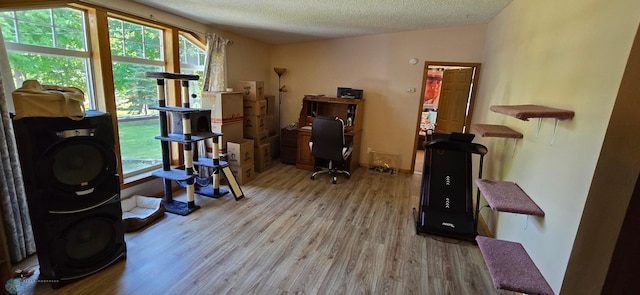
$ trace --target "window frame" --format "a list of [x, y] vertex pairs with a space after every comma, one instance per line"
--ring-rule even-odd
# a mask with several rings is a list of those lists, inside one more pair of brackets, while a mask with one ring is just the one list
[[[162, 40], [164, 49], [162, 53], [165, 58], [164, 62], [160, 62], [167, 72], [180, 72], [181, 66], [179, 58], [179, 45], [178, 34], [185, 37], [205, 51], [204, 39], [196, 34], [169, 24], [164, 23], [94, 4], [69, 0], [28, 0], [17, 2], [0, 4], [0, 10], [50, 9], [66, 7], [79, 10], [84, 12], [85, 31], [87, 48], [89, 57], [89, 79], [88, 83], [91, 87], [91, 93], [94, 97], [94, 109], [117, 115], [114, 89], [112, 65], [113, 61], [127, 62], [127, 58], [119, 58], [113, 59], [110, 52], [108, 18], [111, 17], [130, 22], [159, 29], [163, 32]], [[117, 121], [117, 117], [112, 115], [112, 123], [116, 142], [115, 151], [118, 158], [118, 171], [121, 178], [121, 189], [133, 186], [148, 181], [156, 179], [149, 172], [127, 178], [123, 177]], [[179, 81], [167, 82], [166, 101], [168, 105], [180, 105], [181, 99], [181, 94]], [[178, 144], [172, 142], [170, 158], [172, 166], [182, 165], [182, 147]], [[17, 47], [26, 50], [33, 49], [24, 44]], [[55, 53], [62, 49], [53, 48], [49, 53]], [[140, 63], [136, 59], [134, 63]], [[15, 50], [15, 46], [10, 50]]]
[[[14, 12], [13, 20], [16, 21], [15, 26], [16, 40], [18, 43], [11, 41], [5, 41], [5, 46], [8, 53], [12, 52], [17, 53], [33, 54], [61, 58], [75, 58], [84, 60], [84, 69], [87, 79], [85, 82], [85, 93], [88, 97], [87, 101], [89, 108], [96, 108], [93, 73], [90, 48], [89, 43], [89, 31], [86, 11], [79, 9], [66, 6], [55, 6], [53, 7], [43, 7], [17, 8], [5, 11]], [[44, 10], [49, 9], [52, 19], [50, 24], [40, 23], [42, 25], [49, 26], [52, 30], [52, 47], [39, 45], [26, 44], [20, 43], [20, 31], [18, 27], [18, 23], [21, 19], [14, 15], [16, 11], [33, 10]], [[55, 25], [54, 9], [67, 8], [77, 10], [82, 14], [82, 26], [84, 37], [84, 50], [77, 50], [60, 48], [56, 47], [56, 39], [57, 32], [56, 28], [62, 28]], [[14, 85], [18, 87], [21, 85]], [[37, 24], [32, 22], [28, 23]]]

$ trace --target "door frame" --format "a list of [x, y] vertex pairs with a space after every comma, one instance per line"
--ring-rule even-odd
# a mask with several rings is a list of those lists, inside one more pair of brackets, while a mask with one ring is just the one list
[[418, 103], [418, 109], [419, 111], [416, 120], [414, 132], [415, 135], [412, 156], [411, 174], [415, 173], [415, 164], [418, 144], [420, 144], [418, 131], [419, 131], [426, 85], [427, 81], [427, 73], [430, 66], [435, 67], [470, 67], [474, 69], [469, 100], [469, 107], [465, 119], [464, 129], [466, 134], [470, 132], [470, 127], [475, 101], [477, 91], [480, 79], [480, 75], [481, 63], [455, 62], [431, 61], [425, 61], [424, 64], [421, 93]]

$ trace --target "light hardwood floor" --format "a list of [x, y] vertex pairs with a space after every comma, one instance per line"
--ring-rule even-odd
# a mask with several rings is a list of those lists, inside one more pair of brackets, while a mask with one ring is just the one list
[[423, 150], [417, 150], [416, 153], [416, 158], [414, 164], [414, 172], [422, 173], [424, 162], [424, 155], [425, 151]]
[[[196, 201], [202, 208], [187, 216], [180, 216], [167, 213], [161, 220], [142, 230], [126, 235], [127, 258], [97, 273], [55, 290], [47, 284], [35, 282], [37, 274], [23, 283], [23, 294], [390, 294], [514, 294], [495, 289], [477, 246], [471, 243], [432, 236], [416, 236], [411, 209], [417, 207], [421, 176], [402, 173], [394, 176], [358, 168], [350, 179], [340, 178], [335, 186], [327, 176], [309, 180], [310, 173], [276, 162], [275, 166], [248, 184], [242, 185], [246, 198], [236, 203], [230, 194], [219, 199], [196, 196]], [[20, 265], [37, 264], [37, 258], [31, 257]]]

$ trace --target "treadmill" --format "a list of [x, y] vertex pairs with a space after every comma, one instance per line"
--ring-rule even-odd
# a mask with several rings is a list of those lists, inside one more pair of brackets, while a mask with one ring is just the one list
[[417, 212], [414, 207], [414, 216], [417, 234], [431, 234], [474, 242], [477, 235], [477, 229], [479, 209], [479, 189], [476, 193], [475, 210], [473, 205], [472, 166], [472, 155], [480, 155], [478, 178], [482, 178], [483, 157], [488, 151], [485, 146], [472, 142], [474, 135], [462, 133], [442, 134], [435, 133], [426, 138], [424, 162], [419, 206]]

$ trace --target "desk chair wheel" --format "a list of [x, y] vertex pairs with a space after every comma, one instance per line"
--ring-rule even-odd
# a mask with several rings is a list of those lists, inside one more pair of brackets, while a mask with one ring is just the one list
[[310, 178], [312, 180], [316, 179], [315, 178], [314, 175], [311, 175]]

